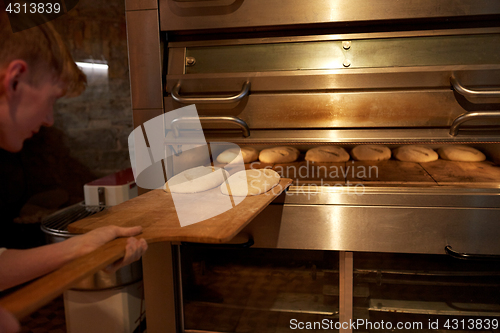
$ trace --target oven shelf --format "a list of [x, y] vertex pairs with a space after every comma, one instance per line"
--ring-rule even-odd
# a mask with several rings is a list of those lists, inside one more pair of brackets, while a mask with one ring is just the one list
[[338, 308], [326, 302], [324, 295], [318, 294], [295, 293], [291, 292], [286, 292], [282, 293], [279, 293], [271, 306], [265, 308], [254, 306], [241, 305], [222, 303], [205, 302], [195, 301], [189, 301], [185, 306], [193, 306], [212, 307], [224, 309], [234, 309], [256, 311], [267, 311], [285, 313], [295, 313], [328, 316], [334, 318], [338, 315]]
[[344, 185], [349, 186], [363, 185], [370, 186], [395, 186], [404, 187], [409, 186], [413, 187], [417, 186], [426, 187], [432, 186], [445, 188], [452, 187], [495, 189], [500, 189], [500, 167], [489, 161], [477, 162], [465, 162], [447, 161], [439, 159], [432, 162], [423, 163], [405, 162], [393, 160], [365, 162], [361, 161], [351, 161], [336, 163], [316, 163], [299, 159], [298, 161], [287, 163], [268, 164], [259, 162], [254, 162], [246, 165], [246, 169], [271, 168], [279, 173], [282, 177], [293, 179], [292, 190], [294, 185], [303, 187], [311, 185], [315, 188], [322, 185], [329, 187]]

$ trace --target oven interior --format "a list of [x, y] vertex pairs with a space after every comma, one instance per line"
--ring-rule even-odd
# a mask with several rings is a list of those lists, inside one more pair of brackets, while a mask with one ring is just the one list
[[[319, 322], [324, 323], [327, 319], [329, 329], [338, 330], [339, 312], [339, 287], [338, 252], [324, 251], [253, 249], [222, 249], [181, 246], [183, 272], [182, 276], [184, 327], [185, 331], [250, 332], [283, 332], [298, 328], [298, 323]], [[489, 328], [477, 329], [480, 333], [497, 331], [500, 313], [499, 298], [499, 281], [500, 267], [498, 262], [465, 262], [445, 256], [435, 255], [355, 252], [354, 261], [353, 320], [361, 319], [373, 323], [389, 322], [394, 325], [399, 322], [416, 324], [410, 331], [426, 332], [446, 331], [446, 323], [469, 322], [477, 319], [491, 324]], [[394, 327], [390, 330], [361, 324], [354, 330], [359, 332], [394, 331]], [[471, 328], [466, 325], [456, 331], [469, 332]], [[314, 327], [313, 332], [323, 331], [326, 327]], [[430, 323], [438, 322], [439, 326], [429, 327]]]

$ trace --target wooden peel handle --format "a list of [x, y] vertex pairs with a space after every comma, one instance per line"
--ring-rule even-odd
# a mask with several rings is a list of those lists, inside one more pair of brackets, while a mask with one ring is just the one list
[[72, 261], [60, 268], [38, 279], [0, 299], [0, 306], [13, 314], [16, 318], [21, 319], [43, 306], [82, 280], [94, 274], [124, 256], [127, 238], [119, 238], [109, 242], [90, 253]]

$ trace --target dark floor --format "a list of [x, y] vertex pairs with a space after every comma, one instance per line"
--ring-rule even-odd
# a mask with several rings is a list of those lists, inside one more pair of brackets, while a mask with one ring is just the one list
[[21, 321], [21, 333], [67, 333], [66, 328], [64, 306], [63, 297], [61, 296]]
[[[20, 321], [21, 327], [20, 333], [67, 333], [65, 318], [64, 303], [63, 297], [60, 296], [48, 304], [24, 319]], [[144, 320], [141, 326], [136, 328], [135, 333], [146, 333], [145, 320]], [[93, 331], [88, 333], [94, 333]]]

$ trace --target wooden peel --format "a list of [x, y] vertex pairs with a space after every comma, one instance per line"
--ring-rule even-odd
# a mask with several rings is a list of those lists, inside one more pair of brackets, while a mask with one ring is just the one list
[[[237, 206], [223, 213], [198, 223], [181, 228], [172, 200], [172, 196], [162, 190], [154, 190], [82, 220], [75, 222], [68, 227], [69, 231], [75, 233], [83, 233], [107, 225], [116, 225], [126, 227], [141, 225], [143, 229], [143, 233], [137, 237], [143, 238], [149, 243], [171, 241], [184, 241], [208, 243], [223, 243], [229, 241], [291, 184], [292, 179], [281, 179], [279, 186], [275, 190], [256, 196], [247, 197]], [[124, 256], [127, 238], [118, 238], [102, 246], [94, 251], [67, 264], [61, 268], [32, 282], [26, 286], [0, 299], [0, 306], [11, 312], [19, 319], [23, 318], [55, 298], [84, 279], [94, 274]], [[207, 191], [206, 196], [220, 195], [220, 191], [217, 187], [213, 192]]]
[[108, 243], [88, 254], [76, 259], [62, 267], [32, 282], [26, 286], [0, 299], [0, 306], [13, 314], [16, 318], [21, 319], [43, 306], [82, 280], [94, 274], [100, 270], [111, 264], [124, 256], [127, 238], [118, 238]]
[[143, 237], [149, 242], [178, 241], [205, 243], [223, 243], [228, 242], [292, 183], [292, 179], [282, 178], [279, 184], [268, 192], [259, 195], [247, 197], [235, 207], [224, 212], [197, 223], [181, 227], [175, 205], [180, 203], [191, 204], [191, 214], [195, 216], [210, 211], [213, 197], [230, 200], [217, 188], [199, 193], [196, 197], [196, 203], [193, 203], [192, 198], [189, 194], [175, 194], [175, 204], [171, 193], [167, 193], [162, 190], [154, 190], [116, 206], [111, 207], [99, 213], [69, 225], [68, 230], [72, 233], [84, 233], [102, 226], [113, 225], [128, 227], [139, 225], [143, 228]]

